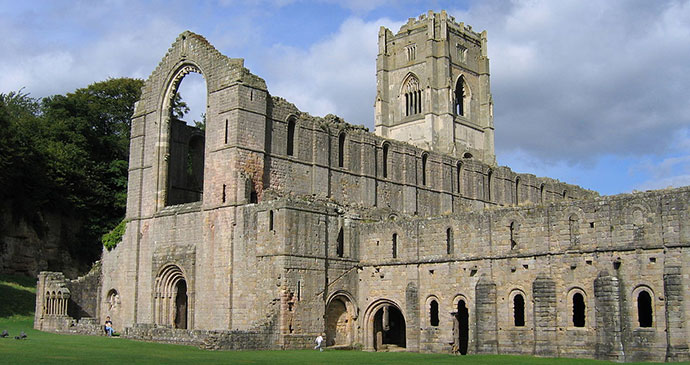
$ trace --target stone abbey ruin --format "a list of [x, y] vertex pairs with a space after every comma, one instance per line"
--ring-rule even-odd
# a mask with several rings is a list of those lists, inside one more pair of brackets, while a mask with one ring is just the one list
[[[182, 32], [146, 82], [132, 119], [126, 234], [113, 251], [103, 251], [102, 260], [88, 275], [72, 281], [57, 272], [41, 272], [38, 282], [35, 327], [41, 330], [100, 334], [107, 315], [124, 337], [195, 345], [212, 349], [273, 349], [306, 348], [323, 332], [328, 345], [383, 351], [459, 352], [463, 354], [523, 354], [631, 361], [689, 361], [687, 313], [690, 309], [690, 188], [600, 197], [597, 193], [551, 179], [516, 173], [496, 164], [486, 32], [478, 33], [444, 13], [430, 12], [408, 22], [396, 33], [381, 27], [378, 43], [375, 134], [331, 115], [314, 118], [283, 99], [269, 94], [265, 82], [243, 66], [243, 60], [224, 57], [200, 35]], [[208, 87], [205, 131], [171, 118], [171, 103], [181, 80], [189, 73], [201, 73]]]

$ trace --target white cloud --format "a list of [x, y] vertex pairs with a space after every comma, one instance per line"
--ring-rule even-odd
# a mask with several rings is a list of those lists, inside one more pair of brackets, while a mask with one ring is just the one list
[[351, 123], [373, 126], [373, 105], [375, 93], [375, 63], [377, 52], [377, 36], [380, 25], [384, 25], [397, 30], [402, 23], [394, 23], [387, 19], [382, 19], [366, 22], [358, 18], [350, 18], [343, 22], [337, 32], [329, 36], [305, 50], [276, 44], [270, 52], [274, 57], [267, 59], [262, 67], [267, 70], [266, 78], [270, 93], [281, 96], [294, 103], [302, 110], [316, 115], [337, 114]]

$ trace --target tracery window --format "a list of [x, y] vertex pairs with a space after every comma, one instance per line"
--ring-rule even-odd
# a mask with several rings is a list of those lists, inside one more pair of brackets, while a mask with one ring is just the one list
[[421, 113], [422, 111], [422, 93], [419, 84], [419, 80], [413, 75], [409, 75], [404, 85], [403, 90], [405, 101], [405, 116], [409, 116]]

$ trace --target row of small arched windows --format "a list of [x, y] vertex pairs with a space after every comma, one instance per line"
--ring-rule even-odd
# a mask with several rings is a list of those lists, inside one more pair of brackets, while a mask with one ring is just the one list
[[[287, 130], [286, 153], [289, 156], [295, 156], [295, 134], [296, 122], [293, 117], [288, 120]], [[341, 168], [345, 166], [346, 142], [346, 132], [341, 132], [338, 137], [338, 153], [337, 166]], [[382, 146], [382, 174], [383, 178], [389, 178], [389, 159], [390, 143], [384, 142]], [[455, 183], [453, 189], [456, 193], [461, 194], [462, 190], [462, 181], [463, 163], [459, 160], [455, 166]], [[428, 153], [423, 153], [421, 157], [421, 185], [426, 186], [429, 184], [428, 173]], [[489, 168], [487, 175], [485, 197], [488, 201], [492, 201], [492, 183], [493, 171]], [[521, 186], [519, 177], [516, 177], [513, 198], [513, 203], [517, 206], [520, 202], [520, 194]], [[543, 183], [540, 187], [540, 202], [543, 203], [544, 197], [545, 187]], [[465, 153], [463, 158], [472, 158], [473, 156], [469, 153]], [[562, 194], [564, 200], [567, 196], [567, 190], [564, 190]]]
[[[648, 290], [643, 290], [638, 291], [636, 301], [638, 326], [642, 328], [648, 328], [653, 326], [653, 319], [652, 298]], [[570, 321], [570, 325], [579, 328], [585, 327], [586, 321], [586, 305], [583, 293], [577, 291], [572, 295]], [[513, 295], [512, 300], [513, 323], [514, 327], [525, 327], [525, 298], [521, 292], [519, 292]], [[439, 325], [439, 306], [437, 300], [433, 299], [429, 302], [429, 325], [435, 327]]]

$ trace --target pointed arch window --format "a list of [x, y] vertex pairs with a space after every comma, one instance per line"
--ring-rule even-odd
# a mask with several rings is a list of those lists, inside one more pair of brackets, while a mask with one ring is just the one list
[[404, 83], [403, 90], [405, 102], [405, 116], [409, 116], [421, 113], [422, 111], [422, 95], [419, 83], [419, 81], [416, 76], [410, 74]]
[[345, 153], [345, 149], [346, 133], [342, 131], [339, 136], [338, 149], [339, 153], [338, 154], [338, 167], [344, 167]]
[[288, 156], [293, 156], [294, 154], [295, 131], [296, 123], [294, 119], [290, 119], [288, 122], [287, 131], [287, 141], [286, 152]]
[[446, 231], [446, 253], [449, 255], [453, 254], [454, 250], [453, 234], [453, 230], [449, 227]]
[[343, 258], [344, 254], [344, 237], [343, 228], [341, 227], [338, 234], [337, 241], [337, 247], [336, 251], [337, 257]]
[[466, 116], [467, 109], [466, 105], [467, 97], [467, 87], [465, 82], [464, 75], [458, 78], [455, 86], [454, 101], [454, 111], [456, 115], [461, 116]]
[[388, 177], [388, 162], [389, 144], [384, 142], [383, 147], [383, 154], [382, 158], [383, 170], [383, 177], [386, 178]]

